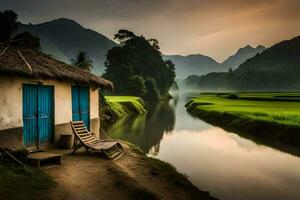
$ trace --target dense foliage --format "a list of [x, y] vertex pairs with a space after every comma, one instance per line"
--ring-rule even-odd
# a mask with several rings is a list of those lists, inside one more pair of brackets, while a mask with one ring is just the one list
[[227, 73], [210, 73], [204, 76], [191, 76], [187, 78], [186, 83], [190, 85], [196, 85], [197, 87], [214, 90], [217, 89], [242, 90], [300, 90], [300, 54], [299, 56], [300, 48], [300, 37], [297, 37], [291, 40], [284, 41], [273, 46], [243, 63], [236, 70], [230, 71]]
[[7, 10], [3, 12], [0, 12], [0, 41], [3, 42], [10, 40], [13, 33], [13, 32], [17, 30], [17, 20], [18, 16], [14, 11], [10, 10]]
[[114, 47], [107, 52], [106, 70], [103, 76], [114, 83], [116, 93], [121, 94], [136, 95], [144, 98], [150, 101], [155, 100], [161, 96], [166, 96], [175, 79], [175, 65], [169, 60], [164, 61], [161, 54], [157, 40], [153, 39], [148, 40], [142, 36], [137, 36], [132, 32], [125, 30], [120, 30], [114, 37], [120, 42], [119, 46]]
[[0, 12], [0, 42], [8, 43], [13, 45], [24, 46], [31, 48], [38, 49], [40, 49], [40, 42], [39, 38], [36, 37], [27, 32], [20, 32], [19, 34], [15, 34], [17, 31], [19, 27], [18, 16], [14, 11], [10, 10], [5, 10], [7, 11]]

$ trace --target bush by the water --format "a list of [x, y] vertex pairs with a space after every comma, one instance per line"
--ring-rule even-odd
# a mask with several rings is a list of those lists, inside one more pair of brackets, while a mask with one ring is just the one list
[[229, 96], [228, 94], [228, 99], [238, 99], [239, 97], [235, 94], [230, 94]]

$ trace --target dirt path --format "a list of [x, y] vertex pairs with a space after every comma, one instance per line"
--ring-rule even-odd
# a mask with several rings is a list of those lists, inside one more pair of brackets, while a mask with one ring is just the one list
[[45, 169], [53, 177], [58, 184], [49, 191], [50, 198], [57, 200], [99, 200], [116, 199], [120, 200], [139, 199], [164, 199], [168, 200], [185, 199], [212, 199], [207, 193], [203, 193], [190, 184], [185, 178], [179, 178], [155, 168], [151, 164], [144, 156], [135, 153], [126, 146], [124, 155], [119, 159], [112, 161], [96, 155], [88, 155], [83, 151], [75, 155], [64, 154], [61, 167], [56, 167]]

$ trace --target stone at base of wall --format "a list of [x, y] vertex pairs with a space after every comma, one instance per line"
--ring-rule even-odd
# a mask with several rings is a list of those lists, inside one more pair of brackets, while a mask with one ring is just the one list
[[[0, 130], [0, 148], [4, 148], [17, 149], [23, 148], [23, 127], [17, 127], [19, 128], [14, 128], [2, 130]], [[60, 143], [60, 136], [63, 134], [69, 134], [73, 136], [73, 135], [70, 123], [65, 123], [63, 124], [59, 124], [55, 125], [54, 130], [55, 130], [54, 139], [54, 145], [59, 147]], [[100, 121], [99, 118], [93, 118], [95, 119], [90, 119], [90, 132], [94, 134], [96, 136], [95, 137], [99, 138]]]
[[0, 130], [0, 148], [4, 148], [15, 149], [22, 148], [23, 144], [23, 127], [17, 127], [19, 128], [14, 128], [2, 130]]

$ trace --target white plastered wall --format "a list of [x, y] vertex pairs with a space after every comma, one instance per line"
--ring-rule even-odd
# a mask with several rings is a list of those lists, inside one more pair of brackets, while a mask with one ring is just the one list
[[[72, 110], [71, 83], [63, 82], [52, 80], [36, 80], [19, 77], [13, 76], [15, 77], [0, 75], [0, 130], [10, 129], [12, 128], [23, 127], [22, 112], [22, 87], [24, 83], [31, 84], [37, 84], [50, 85], [54, 86], [54, 94], [55, 102], [54, 109], [55, 121], [55, 125], [68, 124], [72, 119]], [[99, 127], [100, 126], [99, 119], [99, 104], [98, 89], [90, 88], [90, 106], [91, 132], [98, 134]], [[60, 133], [55, 133], [55, 136], [58, 137]]]
[[22, 127], [22, 85], [20, 79], [16, 78], [12, 78], [7, 76], [0, 75], [0, 130], [10, 129], [13, 128]]
[[99, 118], [99, 96], [98, 89], [96, 89], [90, 88], [90, 119], [92, 119]]

